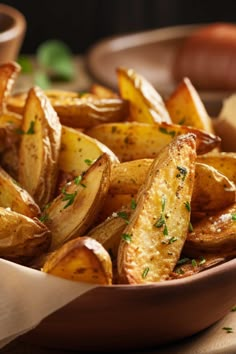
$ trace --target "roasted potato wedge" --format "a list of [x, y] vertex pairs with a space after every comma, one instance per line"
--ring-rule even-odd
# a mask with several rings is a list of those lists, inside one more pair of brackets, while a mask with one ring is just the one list
[[163, 123], [150, 124], [135, 122], [126, 122], [124, 123], [119, 123], [101, 124], [86, 131], [86, 134], [100, 141], [107, 146], [114, 152], [121, 162], [144, 158], [153, 158], [157, 156], [161, 148], [169, 144], [174, 138], [176, 136], [181, 134], [192, 133], [197, 136], [197, 151], [199, 155], [210, 151], [220, 144], [220, 138], [212, 134], [189, 127]]
[[0, 114], [2, 114], [6, 112], [6, 108], [7, 100], [10, 95], [17, 76], [18, 76], [19, 72], [20, 72], [21, 68], [17, 63], [12, 61], [13, 62], [8, 62], [1, 65], [0, 66]]
[[19, 153], [19, 181], [23, 188], [27, 190], [32, 196], [40, 207], [44, 206], [52, 199], [56, 184], [59, 154], [61, 141], [61, 126], [59, 119], [50, 102], [41, 89], [35, 86], [34, 88], [30, 89], [26, 103], [22, 124], [21, 133], [22, 132]]
[[106, 98], [115, 98], [119, 97], [117, 93], [109, 88], [99, 84], [95, 83], [90, 87], [90, 93], [94, 94], [96, 96], [101, 99]]
[[13, 145], [19, 142], [19, 134], [17, 134], [18, 130], [21, 126], [22, 122], [22, 118], [21, 116], [14, 113], [5, 113], [0, 115], [0, 153], [2, 153]]
[[38, 256], [42, 253], [48, 250], [51, 240], [51, 234], [47, 227], [36, 218], [32, 219], [28, 217], [10, 210], [0, 207], [0, 215], [1, 219], [0, 228], [0, 257], [14, 261], [22, 263], [26, 263], [34, 257]]
[[166, 107], [173, 122], [173, 123], [178, 124], [194, 127], [198, 129], [203, 130], [207, 132], [214, 133], [212, 121], [208, 114], [202, 101], [197, 91], [191, 82], [189, 78], [184, 78], [177, 87], [167, 100], [165, 101]]
[[194, 134], [188, 134], [176, 138], [167, 147], [163, 148], [151, 166], [146, 180], [143, 186], [139, 191], [137, 198], [137, 204], [136, 208], [132, 214], [130, 221], [123, 233], [118, 252], [118, 274], [121, 283], [139, 284], [143, 283], [158, 282], [167, 279], [174, 268], [180, 256], [188, 231], [190, 219], [190, 213], [189, 206], [193, 189], [196, 153], [196, 143]]
[[235, 185], [236, 183], [236, 153], [218, 152], [214, 152], [216, 153], [211, 153], [199, 156], [198, 155], [197, 161], [212, 166], [224, 175], [230, 180], [234, 182]]
[[111, 163], [108, 155], [104, 154], [96, 160], [96, 161], [86, 172], [83, 176], [78, 176], [64, 187], [61, 194], [55, 198], [45, 210], [43, 216], [42, 216], [46, 224], [52, 233], [52, 239], [51, 250], [54, 250], [77, 235], [84, 235], [88, 228], [92, 225], [102, 206], [109, 187], [110, 177], [110, 165]]
[[120, 96], [130, 102], [130, 120], [134, 121], [147, 123], [164, 122], [171, 123], [171, 119], [165, 106], [163, 99], [150, 83], [141, 75], [134, 70], [121, 67], [117, 69], [117, 74], [119, 90]]
[[184, 254], [191, 257], [200, 256], [206, 253], [214, 253], [228, 255], [236, 255], [236, 202], [233, 205], [211, 216], [206, 217], [197, 223], [193, 226], [193, 231], [189, 233], [186, 241], [184, 247]]
[[14, 211], [32, 218], [40, 215], [40, 209], [31, 196], [28, 192], [20, 187], [15, 180], [12, 179], [10, 175], [7, 174], [0, 166], [0, 207], [9, 208]]
[[[58, 115], [62, 124], [70, 127], [79, 128], [88, 128], [102, 123], [123, 121], [123, 120], [127, 119], [129, 112], [129, 103], [125, 100], [118, 97], [116, 98], [106, 98], [100, 99], [90, 95], [79, 97], [74, 97], [71, 95], [56, 95], [48, 94], [51, 103]], [[10, 97], [8, 100], [8, 109], [17, 113], [23, 113], [26, 99], [26, 95], [21, 93]]]
[[77, 176], [86, 171], [91, 164], [100, 156], [104, 153], [106, 153], [109, 155], [112, 162], [119, 162], [119, 161], [115, 154], [107, 147], [103, 144], [97, 140], [90, 137], [75, 129], [64, 126], [62, 126], [61, 147], [59, 159], [59, 169], [63, 171]]
[[104, 285], [112, 285], [112, 265], [110, 257], [108, 253], [100, 243], [93, 239], [88, 237], [79, 237], [68, 242], [50, 255], [43, 266], [42, 271], [60, 277], [74, 281], [92, 283]]

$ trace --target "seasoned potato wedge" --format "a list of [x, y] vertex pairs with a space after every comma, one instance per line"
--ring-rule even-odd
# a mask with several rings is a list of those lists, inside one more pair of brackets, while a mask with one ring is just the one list
[[5, 113], [0, 115], [0, 152], [2, 152], [6, 150], [12, 146], [12, 144], [19, 142], [19, 134], [17, 134], [18, 130], [21, 126], [22, 122], [22, 118], [21, 116], [14, 113]]
[[46, 251], [49, 247], [51, 239], [51, 234], [47, 227], [36, 218], [32, 219], [28, 217], [18, 213], [0, 207], [0, 215], [1, 219], [0, 228], [0, 257], [15, 261], [22, 263], [25, 263], [33, 258], [38, 256], [42, 253]]
[[95, 83], [90, 87], [90, 92], [99, 98], [117, 98], [118, 96], [118, 94], [114, 91], [109, 88], [99, 84]]
[[180, 258], [174, 270], [170, 275], [170, 279], [178, 279], [196, 274], [202, 271], [213, 267], [226, 261], [230, 259], [230, 257], [222, 255], [216, 254], [206, 254], [206, 255], [198, 257], [199, 258], [192, 258], [184, 257]]
[[[116, 98], [106, 98], [100, 99], [90, 95], [79, 97], [74, 97], [71, 95], [58, 95], [48, 94], [51, 103], [58, 115], [62, 124], [70, 127], [79, 128], [88, 128], [101, 123], [122, 121], [127, 119], [129, 111], [129, 105], [127, 101], [118, 97]], [[8, 109], [17, 113], [23, 113], [26, 97], [25, 93], [21, 93], [10, 97], [8, 100]]]
[[153, 158], [157, 156], [161, 148], [169, 144], [174, 138], [176, 136], [181, 134], [192, 133], [197, 136], [197, 151], [199, 155], [210, 151], [220, 144], [220, 138], [212, 134], [189, 127], [163, 123], [150, 124], [134, 122], [126, 122], [124, 123], [119, 123], [101, 124], [86, 131], [86, 134], [100, 141], [110, 148], [117, 156], [121, 162], [144, 158]]
[[75, 281], [107, 285], [112, 285], [112, 265], [110, 257], [108, 253], [98, 241], [88, 237], [79, 237], [68, 242], [50, 255], [43, 266], [42, 271], [56, 276]]
[[189, 233], [186, 241], [184, 247], [184, 253], [188, 256], [199, 256], [205, 253], [216, 253], [221, 254], [236, 255], [236, 202], [233, 205], [211, 216], [206, 217], [193, 226], [193, 231]]
[[180, 256], [182, 248], [186, 239], [190, 220], [190, 212], [189, 205], [191, 201], [194, 179], [196, 152], [196, 146], [195, 137], [192, 133], [177, 138], [161, 151], [151, 166], [146, 180], [137, 197], [137, 204], [136, 208], [132, 214], [130, 221], [123, 233], [118, 252], [118, 274], [121, 282], [133, 284], [138, 283], [146, 283], [162, 281], [168, 278]]
[[33, 197], [39, 206], [42, 207], [48, 203], [52, 198], [55, 188], [57, 175], [59, 154], [61, 141], [61, 126], [57, 115], [48, 99], [40, 88], [34, 86], [30, 91], [26, 102], [22, 125], [22, 133], [19, 154], [19, 181], [23, 188], [27, 190]]
[[7, 100], [10, 95], [17, 76], [18, 76], [19, 72], [20, 72], [21, 68], [17, 63], [12, 61], [13, 62], [8, 62], [1, 65], [0, 66], [0, 114], [5, 113], [6, 109]]
[[106, 153], [109, 155], [112, 162], [119, 162], [118, 158], [115, 155], [110, 149], [100, 142], [90, 137], [75, 129], [64, 126], [62, 126], [61, 147], [59, 159], [59, 169], [65, 172], [70, 173], [77, 176], [86, 171], [91, 164], [100, 156], [104, 153]]
[[171, 123], [171, 119], [166, 108], [162, 98], [159, 94], [149, 82], [141, 75], [134, 70], [121, 67], [117, 69], [117, 74], [119, 90], [120, 96], [130, 102], [130, 120], [135, 121], [142, 122], [146, 123], [163, 122]]
[[193, 193], [191, 206], [192, 210], [214, 212], [223, 209], [228, 206], [233, 204], [236, 199], [236, 191], [234, 183], [225, 176], [219, 172], [211, 166], [201, 163], [197, 163]]
[[10, 175], [7, 174], [0, 166], [0, 207], [9, 208], [14, 211], [32, 218], [40, 215], [40, 209], [31, 196], [28, 192], [20, 187], [17, 182], [12, 179]]
[[54, 250], [78, 234], [83, 235], [93, 223], [102, 207], [103, 203], [109, 187], [110, 177], [110, 160], [108, 155], [104, 154], [96, 160], [96, 161], [86, 172], [83, 176], [78, 176], [64, 187], [61, 194], [53, 200], [45, 211], [43, 217], [46, 224], [52, 233], [52, 239], [51, 250]]
[[197, 91], [188, 78], [183, 78], [183, 79], [171, 95], [165, 102], [167, 109], [173, 122], [174, 123], [194, 127], [198, 129], [213, 133], [213, 126], [212, 121], [208, 114], [202, 101]]
[[218, 152], [219, 153], [214, 152], [216, 153], [211, 153], [199, 156], [198, 155], [197, 161], [212, 166], [227, 177], [236, 184], [236, 153]]

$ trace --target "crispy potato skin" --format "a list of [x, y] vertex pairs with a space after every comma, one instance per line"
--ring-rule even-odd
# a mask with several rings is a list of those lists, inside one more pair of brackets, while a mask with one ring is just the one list
[[13, 62], [8, 62], [1, 65], [0, 66], [0, 114], [5, 113], [6, 109], [7, 100], [11, 93], [13, 86], [18, 75], [21, 69], [21, 68], [17, 63], [12, 61]]
[[139, 284], [143, 283], [158, 282], [167, 279], [172, 271], [179, 257], [186, 238], [190, 219], [190, 213], [185, 203], [190, 203], [194, 180], [196, 152], [196, 144], [194, 135], [188, 134], [178, 138], [161, 151], [158, 157], [153, 162], [146, 180], [137, 197], [137, 206], [133, 213], [129, 223], [124, 231], [119, 248], [118, 255], [118, 274], [121, 283]]
[[48, 99], [40, 88], [34, 86], [29, 92], [25, 107], [22, 125], [22, 130], [23, 132], [20, 145], [19, 156], [19, 180], [23, 188], [25, 188], [32, 196], [40, 207], [45, 206], [52, 198], [55, 190], [58, 168], [58, 163], [61, 140], [61, 127], [58, 116], [52, 107]]
[[105, 197], [108, 191], [110, 180], [110, 160], [108, 154], [102, 154], [96, 161], [87, 171], [83, 176], [82, 180], [78, 184], [76, 179], [66, 185], [64, 191], [57, 197], [56, 197], [45, 211], [46, 220], [45, 222], [52, 233], [52, 239], [51, 250], [54, 250], [78, 234], [83, 235], [93, 223], [101, 208], [102, 208]]
[[220, 144], [220, 138], [210, 133], [190, 127], [164, 123], [160, 123], [151, 124], [136, 122], [125, 122], [123, 123], [101, 124], [85, 131], [85, 133], [94, 138], [100, 141], [106, 145], [114, 152], [121, 162], [144, 158], [152, 158], [156, 157], [161, 149], [172, 141], [175, 137], [183, 134], [192, 133], [197, 136], [197, 153], [200, 154], [206, 153], [212, 150]]
[[78, 237], [68, 242], [50, 255], [47, 259], [42, 269], [44, 272], [67, 279], [74, 281], [85, 282], [106, 285], [112, 285], [112, 265], [110, 257], [108, 253], [99, 242], [89, 237]]
[[236, 213], [236, 203], [227, 208], [211, 216], [206, 217], [197, 223], [193, 227], [193, 232], [189, 233], [184, 246], [184, 251], [186, 255], [193, 256], [199, 256], [205, 253], [214, 253], [228, 255], [236, 255], [236, 221], [234, 220]]
[[138, 74], [135, 70], [122, 67], [117, 68], [117, 74], [119, 90], [120, 96], [130, 102], [130, 120], [135, 121], [147, 123], [164, 122], [171, 123], [171, 119], [166, 108], [163, 100], [159, 93], [153, 87], [142, 75]]
[[47, 227], [36, 218], [32, 219], [23, 215], [0, 207], [0, 217], [1, 221], [0, 226], [0, 256], [7, 259], [22, 263], [26, 263], [34, 257], [36, 257], [48, 250], [51, 240], [51, 234]]

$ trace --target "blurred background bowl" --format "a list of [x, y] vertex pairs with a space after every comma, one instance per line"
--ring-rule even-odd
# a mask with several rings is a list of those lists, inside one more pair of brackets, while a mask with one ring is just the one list
[[0, 64], [12, 60], [16, 60], [20, 51], [24, 38], [26, 30], [26, 21], [24, 15], [20, 12], [14, 8], [0, 3]]

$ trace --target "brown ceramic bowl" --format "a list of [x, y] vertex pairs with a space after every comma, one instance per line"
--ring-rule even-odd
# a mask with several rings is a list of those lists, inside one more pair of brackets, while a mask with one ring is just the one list
[[26, 21], [24, 16], [19, 11], [12, 7], [0, 3], [0, 64], [12, 60], [16, 60], [22, 44], [24, 37], [26, 29]]
[[156, 284], [136, 286], [128, 286], [124, 285], [107, 287], [99, 287], [90, 291], [63, 308], [48, 317], [35, 329], [23, 337], [25, 341], [28, 341], [49, 347], [79, 350], [83, 352], [89, 350], [99, 352], [103, 351], [155, 349], [161, 344], [170, 343], [192, 335], [208, 327], [226, 315], [236, 303], [236, 258], [218, 266], [187, 278], [168, 281]]

